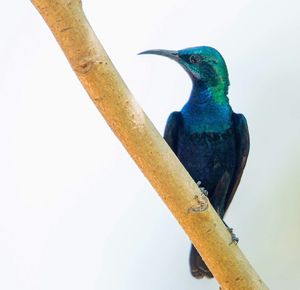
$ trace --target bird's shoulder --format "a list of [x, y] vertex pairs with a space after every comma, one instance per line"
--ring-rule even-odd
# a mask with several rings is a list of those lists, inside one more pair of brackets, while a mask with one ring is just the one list
[[171, 113], [168, 118], [167, 123], [168, 124], [177, 124], [183, 121], [183, 116], [181, 112], [179, 111], [175, 111]]
[[181, 112], [179, 111], [175, 111], [171, 113], [168, 118], [167, 121], [165, 129], [165, 131], [164, 135], [169, 134], [173, 134], [178, 131], [179, 128], [183, 126], [183, 116]]
[[241, 113], [237, 113], [233, 112], [232, 115], [232, 119], [234, 126], [241, 128], [247, 127], [247, 121], [246, 117], [242, 114]]
[[239, 146], [241, 150], [240, 154], [247, 156], [249, 151], [250, 143], [249, 133], [248, 128], [247, 120], [245, 116], [243, 114], [239, 113], [233, 113], [232, 118], [233, 123], [233, 127], [235, 131], [236, 139], [238, 144], [237, 145]]
[[178, 136], [181, 129], [183, 125], [183, 117], [181, 113], [181, 112], [176, 111], [174, 112], [173, 112], [169, 115], [166, 126], [164, 132], [164, 138], [168, 144], [175, 153], [176, 155], [177, 150]]

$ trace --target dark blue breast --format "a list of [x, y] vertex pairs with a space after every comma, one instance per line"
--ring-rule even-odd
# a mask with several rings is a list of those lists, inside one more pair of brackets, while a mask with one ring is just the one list
[[223, 132], [215, 133], [212, 132], [208, 133], [204, 132], [200, 133], [190, 133], [184, 129], [184, 126], [178, 136], [177, 156], [195, 181], [196, 182], [201, 181], [203, 186], [208, 190], [209, 194], [212, 194], [218, 182], [226, 170], [232, 178], [235, 167], [236, 161], [236, 153], [234, 130], [230, 128]]

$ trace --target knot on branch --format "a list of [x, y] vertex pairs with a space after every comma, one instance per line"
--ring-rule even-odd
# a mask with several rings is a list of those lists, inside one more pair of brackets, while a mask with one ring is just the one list
[[99, 57], [96, 55], [87, 55], [80, 57], [75, 65], [74, 69], [77, 73], [82, 74], [86, 74], [91, 70], [93, 66], [98, 64], [103, 65], [101, 64], [105, 65], [109, 64], [105, 61], [105, 62], [99, 60]]
[[197, 213], [202, 212], [208, 209], [208, 197], [203, 194], [199, 195], [195, 195], [192, 201], [192, 206], [188, 209], [188, 213]]
[[91, 57], [83, 57], [78, 61], [78, 65], [75, 68], [75, 70], [77, 73], [84, 74], [88, 73], [91, 69], [94, 64], [98, 62], [97, 61]]

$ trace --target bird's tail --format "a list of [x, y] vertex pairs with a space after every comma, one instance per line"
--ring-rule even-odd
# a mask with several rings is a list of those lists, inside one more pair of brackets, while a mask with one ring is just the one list
[[194, 277], [198, 279], [202, 279], [203, 277], [212, 278], [214, 277], [199, 254], [193, 244], [192, 243], [190, 254], [190, 261], [189, 259], [190, 265], [190, 269], [191, 273]]

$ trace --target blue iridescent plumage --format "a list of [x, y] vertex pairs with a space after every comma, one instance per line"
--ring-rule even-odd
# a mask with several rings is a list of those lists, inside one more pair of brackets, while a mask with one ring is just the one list
[[[193, 88], [189, 99], [180, 111], [172, 113], [168, 119], [164, 134], [164, 138], [192, 177], [196, 183], [201, 182], [201, 187], [205, 187], [208, 192], [209, 200], [222, 219], [231, 202], [241, 178], [246, 162], [249, 150], [249, 136], [246, 119], [242, 114], [237, 114], [232, 111], [227, 95], [229, 83], [227, 68], [224, 60], [219, 52], [212, 47], [200, 46], [177, 51], [161, 50], [148, 50], [142, 54], [156, 54], [168, 57], [179, 63], [191, 77], [193, 84]], [[192, 245], [190, 256], [190, 266], [192, 275], [197, 278], [213, 276], [196, 250]]]

